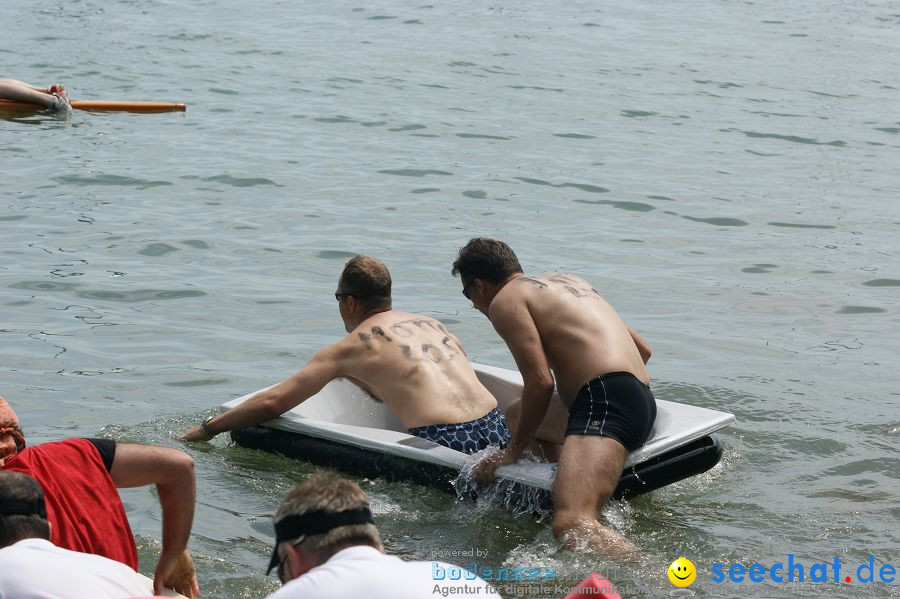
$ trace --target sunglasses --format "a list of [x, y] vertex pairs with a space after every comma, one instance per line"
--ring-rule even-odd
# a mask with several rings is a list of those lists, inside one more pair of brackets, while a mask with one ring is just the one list
[[25, 439], [21, 429], [17, 426], [10, 427], [0, 428], [0, 437], [8, 435], [12, 437], [15, 444], [17, 453], [22, 452], [26, 447]]
[[471, 300], [469, 293], [469, 289], [474, 283], [475, 279], [473, 279], [467, 283], [462, 289], [462, 293], [467, 300]]
[[[291, 579], [287, 578], [287, 574], [284, 570], [284, 566], [287, 560], [287, 550], [278, 552], [281, 554], [277, 569], [277, 573], [282, 584], [287, 584]], [[307, 535], [301, 535], [300, 537], [288, 542], [291, 546], [295, 546], [303, 542]]]
[[13, 437], [17, 448], [17, 452], [22, 452], [26, 448], [26, 444], [22, 430], [18, 427], [14, 427]]
[[336, 292], [334, 295], [336, 300], [336, 301], [340, 302], [342, 298], [347, 297], [349, 297], [353, 294], [349, 293]]

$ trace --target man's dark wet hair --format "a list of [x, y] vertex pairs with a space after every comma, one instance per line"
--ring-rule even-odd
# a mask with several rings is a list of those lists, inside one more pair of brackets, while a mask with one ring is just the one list
[[392, 282], [390, 274], [386, 266], [375, 258], [361, 255], [357, 255], [350, 259], [346, 264], [342, 272], [339, 283], [339, 293], [343, 293], [353, 296], [365, 309], [391, 308], [391, 290]]
[[486, 238], [473, 238], [463, 247], [459, 251], [457, 259], [453, 264], [451, 273], [455, 276], [459, 275], [466, 284], [477, 278], [495, 284], [499, 284], [514, 274], [523, 272], [520, 264], [513, 250], [505, 242]]
[[43, 490], [35, 479], [22, 473], [7, 471], [0, 471], [0, 548], [11, 545], [21, 540], [31, 538], [50, 539], [50, 527], [46, 515]]

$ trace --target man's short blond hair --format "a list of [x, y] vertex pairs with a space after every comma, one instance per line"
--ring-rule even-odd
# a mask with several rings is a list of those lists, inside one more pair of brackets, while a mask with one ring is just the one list
[[350, 294], [367, 309], [391, 308], [391, 291], [392, 283], [391, 276], [386, 266], [380, 261], [369, 256], [357, 255], [350, 259], [345, 265], [339, 281], [340, 292]]
[[[278, 508], [275, 518], [276, 523], [286, 517], [321, 510], [328, 512], [336, 512], [369, 508], [369, 499], [365, 492], [355, 483], [332, 473], [319, 472], [297, 486], [287, 495]], [[324, 563], [335, 553], [350, 546], [361, 545], [371, 546], [378, 549], [382, 548], [379, 532], [373, 524], [354, 524], [335, 528], [323, 534], [308, 535], [297, 547], [311, 553], [320, 563]]]

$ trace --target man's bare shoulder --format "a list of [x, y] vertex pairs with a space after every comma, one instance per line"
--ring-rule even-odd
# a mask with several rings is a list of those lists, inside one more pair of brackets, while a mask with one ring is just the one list
[[387, 323], [389, 328], [395, 331], [399, 335], [406, 331], [419, 330], [424, 332], [437, 331], [447, 334], [447, 329], [445, 325], [435, 318], [425, 315], [414, 313], [397, 311], [392, 313], [392, 318]]
[[490, 306], [490, 310], [515, 310], [519, 304], [530, 302], [533, 297], [540, 297], [547, 290], [558, 286], [558, 282], [551, 280], [550, 276], [559, 274], [558, 272], [550, 275], [545, 274], [537, 276], [522, 275], [513, 279], [503, 286], [494, 298]]
[[512, 288], [522, 291], [533, 289], [543, 289], [549, 286], [545, 275], [535, 276], [523, 275], [510, 281]]
[[516, 320], [524, 312], [521, 308], [530, 304], [530, 296], [547, 287], [545, 283], [540, 282], [530, 277], [523, 276], [515, 279], [506, 284], [494, 297], [488, 307], [488, 317], [496, 327], [504, 321], [509, 319]]
[[563, 286], [573, 286], [590, 288], [590, 284], [580, 277], [572, 274], [559, 272], [550, 272], [535, 276], [523, 275], [512, 280], [507, 286], [518, 291], [520, 293], [525, 293]]
[[570, 273], [560, 272], [552, 272], [548, 273], [543, 273], [537, 278], [550, 284], [572, 284], [587, 285], [588, 283], [582, 277]]
[[359, 354], [363, 349], [360, 336], [355, 330], [334, 343], [319, 350], [313, 358], [342, 362], [353, 358]]
[[404, 311], [397, 310], [393, 310], [384, 314], [392, 321], [400, 321], [433, 320], [437, 320], [432, 317], [426, 315]]
[[581, 277], [573, 274], [567, 273], [555, 272], [540, 275], [539, 280], [549, 285], [563, 289], [575, 297], [585, 297], [602, 298], [599, 292], [591, 286], [591, 284]]
[[346, 339], [348, 343], [370, 349], [374, 347], [374, 343], [385, 342], [390, 343], [399, 342], [405, 339], [416, 339], [426, 335], [430, 336], [435, 334], [450, 335], [449, 331], [443, 323], [432, 317], [420, 314], [392, 310], [392, 311], [366, 320], [350, 333]]

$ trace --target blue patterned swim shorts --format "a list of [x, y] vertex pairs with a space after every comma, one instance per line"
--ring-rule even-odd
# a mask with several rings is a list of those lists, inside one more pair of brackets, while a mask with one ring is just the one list
[[431, 425], [409, 429], [408, 433], [415, 436], [429, 440], [455, 450], [468, 454], [475, 453], [490, 445], [498, 445], [503, 449], [510, 443], [510, 435], [505, 418], [498, 408], [494, 409], [481, 418], [464, 423]]

